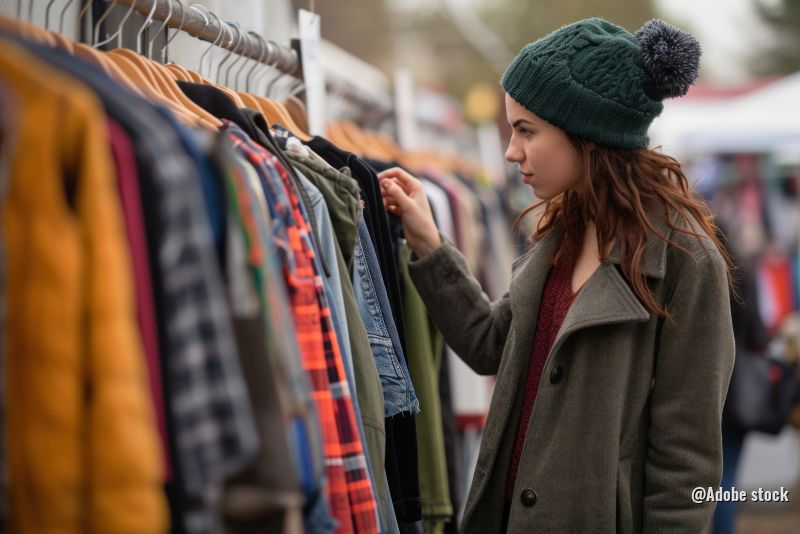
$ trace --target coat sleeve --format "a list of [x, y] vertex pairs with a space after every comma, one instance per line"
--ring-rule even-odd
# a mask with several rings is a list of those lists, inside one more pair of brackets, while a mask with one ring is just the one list
[[701, 532], [710, 519], [715, 506], [713, 502], [693, 503], [692, 490], [697, 487], [714, 488], [720, 485], [722, 469], [721, 416], [734, 362], [734, 343], [726, 265], [715, 248], [712, 252], [695, 254], [695, 261], [678, 251], [682, 261], [675, 262], [675, 286], [667, 300], [667, 308], [674, 318], [676, 326], [664, 320], [658, 339], [653, 383], [650, 402], [650, 423], [645, 471], [645, 491], [643, 505], [644, 532]]
[[510, 329], [511, 318], [510, 299], [507, 291], [499, 301], [491, 302], [470, 270], [464, 257], [450, 240], [441, 235], [442, 245], [434, 251], [420, 259], [413, 252], [408, 263], [410, 277], [423, 300], [430, 317], [442, 333], [447, 344], [478, 374], [489, 375], [497, 373], [506, 340]]

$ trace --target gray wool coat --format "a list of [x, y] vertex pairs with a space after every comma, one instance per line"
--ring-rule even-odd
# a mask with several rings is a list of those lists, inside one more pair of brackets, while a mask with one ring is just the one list
[[[692, 488], [719, 486], [722, 469], [721, 415], [734, 361], [734, 342], [725, 262], [711, 240], [669, 230], [663, 218], [654, 218], [654, 227], [690, 252], [679, 251], [651, 234], [646, 243], [644, 270], [657, 301], [667, 306], [677, 323], [676, 328], [646, 310], [620, 272], [617, 245], [589, 278], [569, 309], [546, 361], [524, 445], [509, 516], [508, 533], [700, 532], [711, 518], [714, 502], [693, 503]], [[502, 529], [506, 478], [512, 454], [543, 289], [551, 257], [561, 240], [563, 228], [557, 226], [513, 263], [511, 289], [499, 300], [491, 303], [454, 245], [445, 239], [443, 245], [421, 259], [413, 255], [409, 263], [410, 275], [430, 315], [454, 351], [480, 375], [498, 375], [461, 527], [464, 534], [499, 534]]]

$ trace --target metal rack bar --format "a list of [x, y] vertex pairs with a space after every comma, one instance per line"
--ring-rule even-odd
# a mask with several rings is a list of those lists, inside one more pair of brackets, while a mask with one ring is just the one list
[[220, 47], [234, 52], [248, 58], [271, 66], [286, 74], [299, 76], [300, 61], [296, 50], [280, 45], [268, 39], [266, 52], [262, 43], [253, 36], [243, 33], [241, 39], [229, 39], [219, 43], [220, 34], [223, 30], [220, 24], [220, 20], [230, 36], [234, 35], [230, 24], [214, 16], [206, 17], [198, 11], [189, 8], [189, 2], [184, 2], [186, 9], [185, 18], [181, 10], [181, 4], [172, 0], [117, 0], [119, 5], [131, 6], [145, 17], [149, 15], [153, 7], [153, 2], [158, 3], [153, 14], [153, 20], [164, 21], [169, 16], [170, 10], [169, 4], [172, 3], [172, 15], [167, 23], [169, 27], [178, 29], [192, 36], [210, 43], [216, 43]]

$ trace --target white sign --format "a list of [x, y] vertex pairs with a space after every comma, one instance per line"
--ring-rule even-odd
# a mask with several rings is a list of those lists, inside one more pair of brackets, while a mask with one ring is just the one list
[[324, 74], [320, 64], [320, 43], [321, 37], [320, 16], [300, 8], [298, 18], [300, 45], [306, 96], [306, 102], [309, 125], [309, 134], [314, 135], [324, 135], [326, 127], [326, 90]]

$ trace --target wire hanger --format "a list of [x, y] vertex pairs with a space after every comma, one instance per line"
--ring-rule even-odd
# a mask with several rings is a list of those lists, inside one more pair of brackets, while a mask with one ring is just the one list
[[65, 16], [67, 11], [74, 1], [75, 0], [68, 0], [66, 4], [63, 7], [60, 13], [59, 18], [59, 24], [58, 28], [59, 33], [64, 33], [64, 24]]
[[[244, 60], [243, 65], [246, 65], [247, 61], [246, 57], [243, 53], [249, 50], [249, 45], [247, 48], [243, 48], [241, 52], [237, 52], [238, 56], [227, 68], [225, 74], [225, 80], [224, 85], [231, 87], [229, 80], [229, 76], [231, 71], [235, 65], [237, 65], [240, 61]], [[237, 85], [233, 83], [233, 89], [238, 89]], [[245, 35], [250, 35], [251, 32], [246, 32]], [[236, 78], [233, 79], [236, 81]]]
[[[184, 25], [186, 14], [186, 7], [183, 0], [175, 0], [180, 4], [181, 8], [181, 19], [178, 27], [171, 37], [169, 35], [169, 28], [166, 29], [166, 42], [163, 51], [163, 61], [166, 63], [168, 59], [169, 46], [174, 39], [180, 32]], [[208, 24], [207, 18], [203, 15], [206, 25]]]
[[[165, 29], [172, 18], [173, 10], [173, 3], [171, 0], [167, 2], [168, 8], [168, 12], [162, 23], [153, 35], [148, 41], [145, 50], [145, 55], [148, 59], [152, 59], [153, 43], [158, 37]], [[157, 4], [157, 2], [154, 2], [154, 8]]]
[[232, 49], [228, 49], [226, 54], [222, 61], [218, 64], [217, 69], [216, 77], [213, 81], [220, 84], [221, 78], [221, 70], [223, 66], [235, 51], [237, 51], [242, 40], [242, 36], [241, 27], [238, 23], [233, 23], [231, 26], [236, 29], [237, 34], [236, 41]]
[[49, 25], [50, 11], [52, 7], [56, 0], [50, 0], [45, 9], [45, 20], [44, 27], [49, 29]]
[[121, 46], [122, 29], [135, 8], [137, 1], [132, 2], [130, 7], [123, 18], [120, 22], [119, 27], [115, 33], [102, 41], [99, 41], [99, 36], [101, 25], [110, 15], [114, 7], [118, 4], [118, 0], [113, 0], [112, 5], [108, 7], [96, 22], [94, 28], [94, 41], [93, 48], [99, 48], [111, 42], [119, 36], [118, 47]]
[[[158, 5], [158, 0], [153, 0], [151, 9], [146, 18], [144, 22], [139, 30], [136, 35], [136, 50], [137, 54], [142, 54], [142, 37], [145, 30], [152, 22], [156, 9]], [[168, 23], [169, 18], [165, 19], [165, 25], [167, 21]], [[171, 7], [172, 3], [167, 2]], [[170, 11], [170, 17], [171, 15], [171, 9]]]
[[[226, 30], [220, 18], [215, 14], [207, 10], [204, 5], [194, 4], [189, 7], [198, 11], [202, 8], [207, 14], [216, 18], [217, 22], [220, 26], [220, 30], [217, 36], [201, 55], [198, 64], [198, 71], [200, 76], [203, 76], [203, 66], [205, 58], [210, 52], [214, 46], [219, 46], [223, 41]], [[208, 23], [207, 19], [205, 23]], [[211, 68], [209, 67], [209, 73]]]

